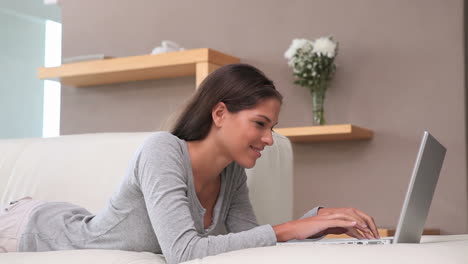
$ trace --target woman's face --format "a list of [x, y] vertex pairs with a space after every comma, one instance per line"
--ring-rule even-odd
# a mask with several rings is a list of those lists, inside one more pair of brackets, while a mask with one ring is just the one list
[[244, 168], [252, 168], [255, 164], [265, 146], [269, 146], [273, 144], [272, 131], [273, 127], [277, 124], [280, 110], [282, 104], [275, 98], [262, 99], [254, 108], [239, 111], [236, 113], [231, 113], [227, 112], [225, 121], [221, 130], [224, 144], [231, 158]]

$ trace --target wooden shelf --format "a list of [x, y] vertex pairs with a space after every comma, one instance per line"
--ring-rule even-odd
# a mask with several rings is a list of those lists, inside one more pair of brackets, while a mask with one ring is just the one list
[[38, 68], [38, 75], [39, 79], [47, 79], [60, 80], [63, 85], [67, 85], [80, 87], [146, 80], [187, 76], [196, 76], [196, 88], [200, 84], [203, 79], [211, 72], [221, 66], [240, 62], [239, 58], [234, 57], [208, 48], [203, 48], [158, 54], [106, 59], [64, 64], [58, 67]]
[[[39, 79], [47, 79], [60, 80], [63, 85], [67, 85], [80, 87], [119, 83], [134, 81], [187, 76], [196, 76], [196, 88], [200, 84], [207, 75], [216, 69], [227, 64], [238, 63], [240, 59], [209, 48], [203, 48], [151, 55], [146, 55], [96, 60], [64, 64], [58, 67], [38, 68], [38, 75]], [[372, 138], [373, 132], [367, 129], [362, 128], [349, 124], [344, 125], [318, 126], [304, 127], [282, 128], [275, 129], [275, 131], [288, 137], [293, 142], [310, 142], [367, 139]]]
[[342, 125], [312, 126], [304, 127], [278, 128], [273, 130], [278, 133], [288, 137], [292, 142], [300, 142], [304, 143], [309, 142], [337, 141], [348, 140], [354, 140], [371, 139], [373, 136], [373, 131], [350, 124], [344, 124]]

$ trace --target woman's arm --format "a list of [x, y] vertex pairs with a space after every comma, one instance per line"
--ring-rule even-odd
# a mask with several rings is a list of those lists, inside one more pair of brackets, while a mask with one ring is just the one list
[[[293, 239], [299, 239], [312, 238], [316, 239], [328, 234], [338, 234], [345, 233], [349, 235], [360, 239], [367, 238], [371, 239], [378, 237], [377, 229], [373, 219], [357, 209], [351, 208], [331, 208], [315, 207], [299, 219], [281, 224], [273, 227], [278, 242], [287, 241]], [[244, 170], [240, 167], [239, 172], [233, 175], [237, 181], [234, 195], [231, 202], [228, 216], [226, 221], [229, 232], [238, 232], [251, 229], [252, 228], [258, 226], [248, 195], [247, 178]]]

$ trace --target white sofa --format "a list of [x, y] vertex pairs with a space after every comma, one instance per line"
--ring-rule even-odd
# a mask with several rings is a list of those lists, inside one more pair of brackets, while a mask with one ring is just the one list
[[[50, 138], [4, 139], [0, 141], [0, 205], [28, 195], [36, 199], [52, 201], [68, 201], [82, 206], [93, 212], [97, 212], [105, 203], [123, 178], [130, 160], [139, 146], [150, 133], [104, 133], [72, 135]], [[293, 159], [291, 145], [287, 138], [278, 134], [274, 134], [274, 145], [265, 149], [254, 168], [246, 170], [252, 203], [258, 219], [259, 223], [278, 224], [292, 219], [292, 163]], [[163, 258], [154, 254], [146, 253], [122, 252], [95, 250], [87, 253], [65, 252], [0, 254], [0, 263], [26, 263], [28, 257], [42, 259], [49, 264], [48, 259], [74, 256], [73, 259], [90, 259], [91, 263], [113, 263], [117, 255], [119, 260], [128, 258], [128, 263], [133, 263], [137, 259], [155, 259], [164, 262]], [[8, 261], [2, 261], [4, 257], [8, 257]]]
[[[114, 190], [124, 174], [129, 161], [135, 151], [149, 133], [100, 133], [94, 134], [73, 135], [44, 139], [18, 139], [0, 140], [0, 204], [25, 196], [31, 196], [37, 199], [67, 201], [81, 205], [94, 212], [101, 208]], [[186, 263], [244, 263], [416, 263], [468, 263], [468, 234], [455, 236], [424, 236], [421, 244], [377, 245], [370, 246], [350, 245], [320, 245], [312, 243], [284, 245], [235, 251], [190, 261]], [[247, 171], [252, 203], [260, 223], [276, 224], [292, 219], [292, 211], [293, 157], [290, 141], [285, 137], [274, 134], [275, 143], [272, 147], [266, 148], [255, 168]], [[165, 263], [163, 256], [146, 252], [136, 252], [101, 250], [77, 250], [33, 253], [14, 253], [0, 254], [0, 263], [11, 264], [100, 263], [130, 264]], [[311, 207], [316, 205], [311, 200]]]

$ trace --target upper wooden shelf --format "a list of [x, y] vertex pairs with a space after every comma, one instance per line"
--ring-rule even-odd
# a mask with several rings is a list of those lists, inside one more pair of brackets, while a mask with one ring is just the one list
[[201, 48], [174, 52], [117, 58], [113, 58], [80, 62], [64, 64], [58, 67], [38, 68], [38, 75], [39, 79], [49, 79], [60, 80], [63, 85], [68, 85], [80, 87], [118, 83], [134, 81], [187, 76], [195, 75], [197, 87], [208, 74], [217, 68], [223, 65], [240, 62], [239, 58], [234, 57], [209, 48]]
[[373, 131], [350, 124], [344, 124], [342, 125], [312, 126], [304, 127], [278, 128], [273, 130], [278, 133], [288, 137], [292, 142], [300, 142], [304, 143], [309, 142], [337, 141], [348, 140], [352, 140], [371, 139], [373, 136]]

